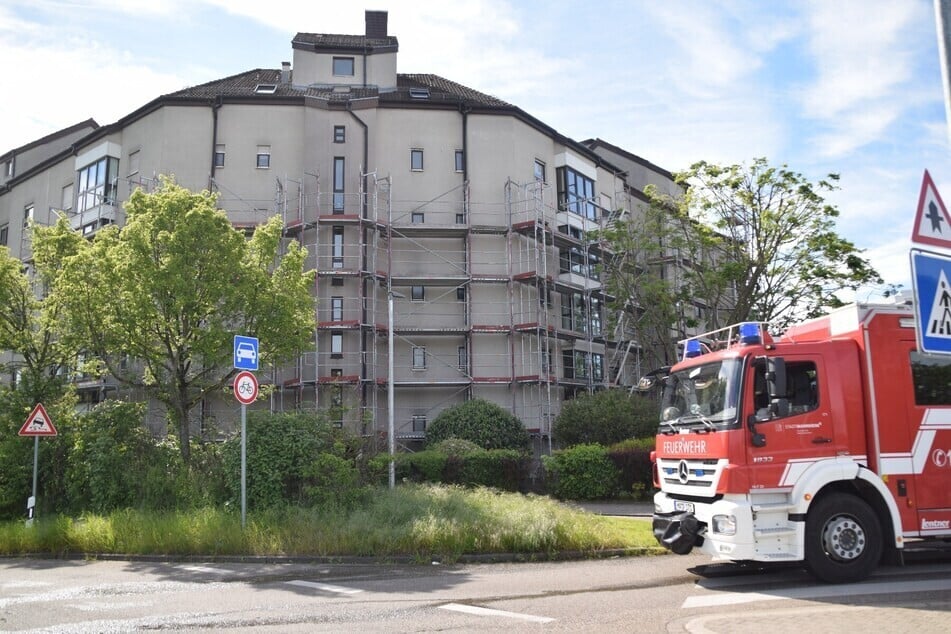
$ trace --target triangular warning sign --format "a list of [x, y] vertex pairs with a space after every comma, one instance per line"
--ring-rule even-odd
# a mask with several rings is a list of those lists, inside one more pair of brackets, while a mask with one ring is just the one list
[[951, 218], [927, 169], [924, 174], [911, 241], [915, 243], [951, 248]]
[[951, 339], [951, 287], [943, 269], [940, 272], [938, 284], [935, 294], [925, 332], [928, 337], [933, 337]]
[[55, 427], [42, 404], [37, 404], [18, 433], [19, 436], [56, 436], [58, 432]]

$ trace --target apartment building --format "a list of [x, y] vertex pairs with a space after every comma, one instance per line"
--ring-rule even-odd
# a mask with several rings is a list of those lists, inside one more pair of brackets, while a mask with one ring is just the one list
[[[364, 435], [387, 431], [389, 389], [393, 390], [396, 437], [406, 442], [425, 437], [426, 425], [445, 408], [472, 398], [488, 399], [514, 412], [544, 445], [564, 399], [609, 385], [632, 385], [641, 372], [636, 334], [609, 319], [598, 266], [604, 254], [588, 233], [640, 203], [646, 181], [673, 187], [669, 173], [643, 160], [631, 162], [605, 145], [575, 142], [514, 105], [436, 75], [397, 73], [398, 40], [387, 32], [387, 12], [367, 11], [364, 35], [298, 33], [291, 42], [293, 59], [278, 69], [256, 69], [161, 96], [111, 124], [101, 127], [90, 121], [47, 138], [47, 152], [26, 165], [17, 160], [0, 186], [0, 217], [7, 246], [27, 262], [31, 251], [23, 218], [50, 224], [59, 210], [68, 214], [75, 229], [91, 237], [104, 225], [123, 222], [122, 204], [136, 187], [152, 188], [159, 174], [173, 174], [178, 183], [191, 189], [212, 188], [235, 226], [251, 229], [276, 213], [284, 219], [287, 240], [299, 240], [309, 251], [308, 268], [316, 269], [315, 340], [293, 363], [260, 371], [259, 379], [276, 387], [269, 401], [255, 406], [279, 411], [329, 409], [341, 425]], [[195, 432], [232, 426], [239, 405], [223, 398], [194, 411]], [[87, 403], [123, 392], [109, 381], [92, 378], [79, 385]], [[153, 405], [147, 423], [156, 430], [164, 430], [163, 412]]]

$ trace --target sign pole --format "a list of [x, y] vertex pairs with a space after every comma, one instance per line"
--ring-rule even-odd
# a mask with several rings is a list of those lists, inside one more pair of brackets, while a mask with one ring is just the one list
[[240, 476], [241, 482], [241, 524], [243, 529], [246, 525], [246, 509], [247, 505], [246, 498], [246, 472], [247, 468], [246, 461], [247, 432], [246, 427], [246, 412], [247, 406], [243, 403], [241, 406], [241, 472]]
[[28, 503], [28, 513], [27, 526], [32, 526], [35, 513], [35, 503], [37, 494], [38, 482], [38, 458], [39, 436], [34, 436], [34, 457], [32, 479], [32, 495]]

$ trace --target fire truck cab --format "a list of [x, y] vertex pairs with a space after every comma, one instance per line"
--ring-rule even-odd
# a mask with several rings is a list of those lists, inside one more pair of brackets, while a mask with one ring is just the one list
[[900, 552], [910, 540], [951, 538], [951, 359], [918, 353], [913, 308], [902, 305], [851, 305], [793, 327], [774, 340], [759, 322], [738, 325], [684, 341], [684, 358], [666, 374], [655, 453], [654, 535], [667, 549], [683, 555], [696, 547], [716, 560], [773, 562], [800, 561], [821, 581], [844, 582], [865, 578], [879, 563], [885, 551]]

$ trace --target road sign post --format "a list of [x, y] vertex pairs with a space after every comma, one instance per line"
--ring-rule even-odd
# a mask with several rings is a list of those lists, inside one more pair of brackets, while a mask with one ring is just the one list
[[38, 450], [39, 436], [56, 436], [58, 432], [42, 404], [38, 402], [18, 432], [18, 436], [34, 436], [34, 452], [32, 482], [32, 493], [27, 503], [27, 526], [31, 526], [35, 516], [35, 506], [38, 484]]
[[237, 374], [233, 383], [233, 388], [236, 399], [241, 403], [241, 515], [242, 527], [246, 526], [246, 474], [247, 468], [246, 451], [247, 441], [246, 418], [246, 407], [257, 399], [259, 388], [255, 375], [249, 371], [242, 371]]

